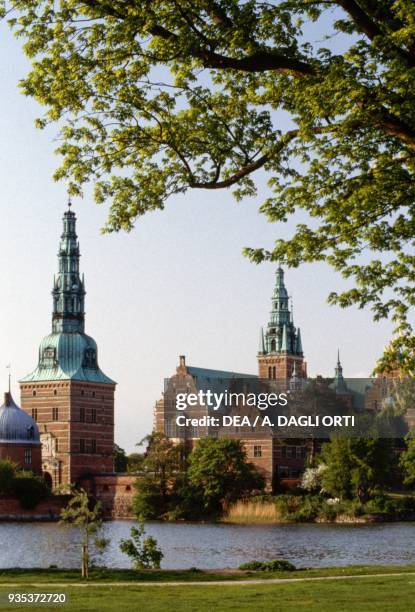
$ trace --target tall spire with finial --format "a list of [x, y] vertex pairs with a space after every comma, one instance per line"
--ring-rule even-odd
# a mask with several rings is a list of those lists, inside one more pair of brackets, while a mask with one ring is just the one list
[[59, 260], [59, 272], [55, 275], [52, 294], [53, 298], [53, 306], [52, 325], [53, 333], [68, 332], [84, 333], [84, 300], [85, 294], [84, 281], [79, 272], [79, 264], [80, 254], [76, 231], [76, 215], [71, 209], [72, 203], [68, 198], [68, 207], [63, 216], [63, 231], [61, 238], [58, 256]]
[[347, 385], [344, 379], [343, 374], [343, 368], [340, 361], [340, 354], [338, 348], [337, 357], [337, 363], [335, 369], [335, 375], [333, 385], [337, 393], [347, 391]]
[[280, 264], [276, 271], [276, 282], [272, 298], [272, 308], [269, 320], [265, 334], [264, 343], [265, 351], [259, 351], [259, 353], [270, 354], [277, 354], [281, 353], [302, 356], [303, 354], [300, 332], [294, 327], [293, 312], [293, 302], [292, 297], [289, 297], [284, 280], [284, 272]]

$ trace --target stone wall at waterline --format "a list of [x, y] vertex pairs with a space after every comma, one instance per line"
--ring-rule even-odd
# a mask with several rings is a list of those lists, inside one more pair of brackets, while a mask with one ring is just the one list
[[0, 497], [0, 521], [28, 521], [47, 520], [49, 521], [58, 520], [61, 511], [68, 502], [69, 496], [65, 495], [55, 495], [38, 503], [36, 507], [32, 509], [26, 509], [22, 508], [18, 499], [7, 497]]

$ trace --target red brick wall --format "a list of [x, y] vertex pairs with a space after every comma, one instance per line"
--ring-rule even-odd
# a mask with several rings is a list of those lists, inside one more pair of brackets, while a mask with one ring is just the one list
[[106, 518], [134, 518], [132, 507], [135, 493], [134, 483], [137, 479], [137, 475], [125, 474], [102, 474], [89, 479], [81, 480], [81, 484], [87, 491], [101, 502], [104, 516]]
[[[6, 444], [2, 443], [0, 446], [0, 460], [9, 459], [14, 462], [17, 463], [20, 468], [33, 471], [34, 472], [40, 474], [42, 470], [41, 463], [41, 445], [17, 444]], [[32, 459], [31, 463], [25, 463], [25, 451], [30, 449]]]
[[296, 357], [292, 355], [274, 355], [258, 355], [258, 372], [259, 378], [265, 379], [272, 378], [269, 374], [269, 368], [276, 367], [276, 374], [275, 379], [282, 380], [290, 379], [292, 375], [295, 361], [296, 365], [296, 371], [298, 376], [303, 377], [307, 377], [307, 371], [306, 362], [304, 362], [302, 357]]
[[68, 498], [67, 496], [54, 496], [49, 499], [42, 501], [33, 509], [28, 510], [22, 509], [18, 500], [11, 498], [0, 497], [0, 520], [58, 520], [61, 509], [67, 504]]
[[[114, 385], [86, 383], [76, 381], [50, 382], [21, 383], [21, 406], [28, 414], [36, 419], [41, 433], [49, 432], [56, 438], [58, 445], [56, 457], [60, 464], [60, 481], [54, 485], [76, 483], [83, 475], [113, 471], [114, 425]], [[58, 419], [53, 418], [54, 407], [58, 412]], [[93, 453], [92, 440], [95, 440], [96, 449]], [[82, 450], [80, 440], [84, 440], [84, 450]], [[95, 423], [93, 419], [94, 411], [96, 416]]]

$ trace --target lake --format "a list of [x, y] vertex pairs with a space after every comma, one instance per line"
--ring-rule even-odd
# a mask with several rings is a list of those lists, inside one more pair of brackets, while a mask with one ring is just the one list
[[[287, 559], [299, 567], [339, 566], [353, 564], [400, 564], [415, 563], [415, 523], [401, 523], [361, 525], [296, 524], [284, 525], [245, 525], [148, 523], [145, 531], [156, 538], [165, 555], [161, 567], [167, 569], [197, 567], [203, 569], [238, 567], [241, 563], [253, 559], [264, 561], [279, 558]], [[47, 567], [51, 565], [69, 568], [79, 567], [79, 535], [75, 528], [63, 526], [56, 523], [7, 523], [0, 523], [0, 567]], [[114, 521], [103, 524], [102, 536], [111, 539], [111, 543], [100, 558], [99, 564], [114, 567], [130, 567], [129, 559], [119, 551], [118, 545], [121, 538], [128, 537], [130, 527], [135, 523], [128, 521]]]

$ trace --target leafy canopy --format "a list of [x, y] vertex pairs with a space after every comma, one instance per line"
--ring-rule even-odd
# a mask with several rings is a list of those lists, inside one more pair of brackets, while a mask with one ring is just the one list
[[[270, 191], [260, 208], [271, 222], [284, 222], [301, 208], [306, 221], [298, 224], [290, 240], [277, 240], [273, 249], [247, 248], [245, 253], [256, 263], [268, 258], [296, 266], [303, 262], [326, 261], [354, 284], [350, 290], [328, 296], [331, 303], [372, 307], [375, 319], [392, 316], [398, 333], [380, 367], [399, 366], [414, 373], [415, 342], [408, 314], [415, 302], [414, 209], [415, 187], [415, 6], [412, 0], [182, 0], [178, 2], [122, 0], [12, 0], [5, 3], [17, 35], [23, 37], [25, 51], [32, 61], [32, 69], [22, 84], [23, 92], [47, 107], [38, 127], [57, 121], [61, 127], [60, 153], [64, 158], [55, 178], [67, 178], [72, 194], [80, 194], [85, 182], [94, 181], [96, 202], [112, 199], [107, 231], [130, 230], [140, 215], [163, 207], [169, 196], [192, 189], [231, 189], [238, 199], [256, 194], [255, 174], [262, 168], [268, 173]], [[373, 259], [362, 256], [372, 250]]]
[[206, 437], [199, 440], [189, 457], [189, 467], [187, 471], [188, 484], [201, 495], [201, 503], [205, 515], [217, 515], [228, 509], [229, 505], [241, 498], [250, 494], [255, 490], [262, 491], [265, 486], [265, 481], [252, 463], [248, 462], [246, 452], [240, 440]]
[[321, 480], [324, 490], [336, 497], [343, 499], [350, 499], [357, 498], [360, 502], [364, 502], [391, 485], [394, 479], [393, 469], [394, 461], [393, 448], [390, 440], [384, 439], [347, 438], [333, 437], [331, 441], [323, 445], [320, 459], [323, 466], [321, 473]]

